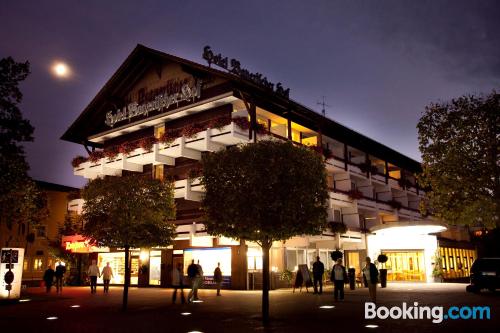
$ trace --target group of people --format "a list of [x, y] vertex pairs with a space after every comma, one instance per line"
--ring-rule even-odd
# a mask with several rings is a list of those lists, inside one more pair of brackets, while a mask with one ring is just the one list
[[[344, 299], [344, 284], [348, 282], [348, 278], [345, 267], [342, 264], [342, 260], [340, 257], [332, 268], [330, 279], [332, 281], [334, 288], [334, 297], [335, 301], [342, 300]], [[374, 302], [376, 302], [376, 288], [378, 281], [379, 272], [375, 265], [371, 261], [371, 257], [365, 257], [366, 264], [362, 271], [364, 279], [368, 287], [370, 299]], [[322, 294], [323, 288], [323, 284], [324, 264], [320, 261], [320, 257], [318, 255], [316, 262], [313, 263], [313, 276], [314, 294]], [[318, 284], [319, 286], [319, 292], [318, 289]]]
[[[100, 271], [96, 263], [96, 260], [92, 260], [92, 262], [87, 271], [87, 274], [90, 280], [91, 293], [93, 294], [96, 293], [97, 287], [97, 278], [102, 276], [104, 284], [104, 293], [109, 293], [109, 288], [110, 280], [114, 277], [112, 269], [110, 266], [109, 261], [104, 268]], [[66, 268], [60, 261], [55, 270], [53, 270], [50, 265], [44, 273], [43, 279], [45, 284], [46, 290], [49, 294], [53, 285], [55, 278], [56, 285], [56, 289], [57, 293], [62, 292], [62, 288], [64, 283], [64, 275], [66, 272]]]
[[[181, 299], [181, 303], [186, 303], [183, 289], [189, 285], [191, 288], [187, 299], [188, 303], [199, 299], [198, 294], [198, 289], [203, 285], [203, 269], [199, 262], [195, 263], [193, 259], [187, 270], [187, 283], [184, 279], [181, 263], [177, 263], [172, 272], [172, 284], [174, 288], [172, 302], [175, 303], [177, 298], [177, 291], [180, 291]], [[104, 293], [108, 293], [110, 281], [114, 276], [109, 261], [101, 272], [96, 264], [96, 260], [92, 260], [92, 264], [88, 268], [87, 274], [90, 280], [91, 293], [94, 294], [97, 290], [97, 278], [102, 276], [104, 285]], [[335, 301], [344, 300], [344, 284], [348, 282], [348, 278], [345, 267], [342, 264], [342, 259], [338, 258], [332, 269], [330, 278], [334, 287], [334, 297]], [[43, 278], [46, 287], [46, 291], [50, 292], [55, 278], [57, 294], [62, 292], [63, 281], [66, 271], [66, 267], [60, 262], [56, 267], [55, 271], [49, 266], [45, 272]], [[376, 289], [379, 273], [377, 268], [371, 261], [370, 257], [366, 257], [366, 264], [362, 271], [364, 280], [368, 287], [370, 298], [376, 303]], [[324, 265], [318, 256], [313, 264], [313, 276], [314, 294], [322, 294], [323, 290], [323, 283]], [[223, 279], [220, 264], [219, 262], [213, 274], [218, 296], [220, 296], [220, 290]]]
[[[188, 285], [192, 287], [188, 295], [187, 301], [188, 303], [199, 300], [198, 293], [198, 289], [203, 285], [203, 269], [199, 262], [199, 260], [195, 265], [195, 260], [193, 260], [187, 269], [187, 283], [184, 279], [184, 276], [182, 272], [182, 267], [181, 263], [177, 263], [172, 272], [172, 284], [174, 289], [172, 299], [172, 303], [176, 303], [177, 293], [179, 289], [181, 297], [181, 303], [186, 303], [183, 289]], [[223, 280], [222, 276], [222, 272], [220, 268], [220, 264], [219, 262], [214, 271], [214, 280], [217, 290], [217, 296], [221, 296], [220, 292], [221, 286]]]
[[56, 288], [56, 292], [58, 293], [62, 293], [62, 289], [64, 281], [64, 275], [66, 272], [66, 268], [60, 261], [58, 265], [57, 265], [55, 270], [52, 269], [50, 265], [44, 273], [43, 279], [45, 284], [47, 294], [48, 293], [50, 292], [53, 285], [55, 278]]

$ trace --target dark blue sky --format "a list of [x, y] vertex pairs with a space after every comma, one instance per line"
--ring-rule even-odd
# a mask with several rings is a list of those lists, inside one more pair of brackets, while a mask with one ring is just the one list
[[[291, 98], [318, 111], [320, 107], [316, 104], [324, 94], [329, 105], [328, 116], [413, 158], [420, 160], [415, 126], [425, 106], [434, 101], [445, 100], [467, 93], [489, 92], [500, 87], [500, 1], [190, 1], [35, 1], [3, 0], [0, 9], [0, 57], [11, 55], [18, 61], [30, 60], [33, 73], [22, 86], [24, 94], [23, 111], [35, 127], [35, 142], [26, 145], [32, 176], [39, 179], [67, 185], [82, 186], [84, 179], [72, 175], [71, 158], [85, 152], [81, 146], [60, 141], [59, 138], [138, 43], [201, 63], [202, 48], [207, 45], [229, 57], [238, 58], [246, 68], [263, 73], [273, 82], [281, 81], [291, 89]], [[56, 80], [50, 73], [50, 66], [57, 58], [65, 61], [73, 68], [74, 76], [68, 80]]]

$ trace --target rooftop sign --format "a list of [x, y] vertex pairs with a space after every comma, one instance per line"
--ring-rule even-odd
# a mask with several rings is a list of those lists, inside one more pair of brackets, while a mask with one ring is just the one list
[[250, 81], [258, 85], [262, 86], [287, 99], [289, 98], [289, 88], [284, 89], [280, 82], [275, 85], [275, 84], [268, 81], [267, 77], [266, 77], [259, 73], [252, 73], [246, 69], [242, 68], [240, 63], [237, 59], [232, 59], [228, 62], [228, 58], [221, 55], [219, 52], [216, 56], [209, 46], [205, 46], [204, 48], [202, 57], [207, 61], [209, 65], [214, 64], [226, 70], [231, 73], [236, 75], [243, 79]]
[[201, 97], [201, 92], [202, 80], [193, 80], [195, 83], [187, 81], [182, 83], [179, 88], [173, 91], [165, 91], [165, 93], [161, 93], [154, 96], [149, 101], [140, 103], [134, 102], [130, 103], [122, 108], [115, 111], [110, 111], [106, 113], [105, 124], [112, 128], [117, 123], [127, 120], [131, 121], [134, 118], [141, 116], [147, 117], [150, 112], [159, 111], [163, 109], [167, 109], [174, 105], [178, 106], [179, 103], [188, 101], [193, 102]]

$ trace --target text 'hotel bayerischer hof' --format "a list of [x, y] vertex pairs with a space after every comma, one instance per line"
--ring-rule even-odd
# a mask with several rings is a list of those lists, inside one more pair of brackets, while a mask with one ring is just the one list
[[[87, 146], [93, 151], [88, 159], [74, 160], [74, 174], [90, 179], [107, 175], [119, 176], [131, 173], [144, 173], [156, 178], [175, 180], [176, 218], [177, 232], [174, 245], [168, 248], [137, 249], [132, 252], [132, 284], [169, 286], [169, 268], [179, 262], [186, 268], [193, 258], [200, 261], [207, 275], [214, 271], [217, 261], [221, 263], [225, 286], [236, 289], [260, 288], [262, 255], [258, 244], [208, 235], [201, 220], [200, 203], [204, 189], [190, 170], [198, 169], [202, 155], [234, 145], [251, 143], [257, 140], [276, 138], [311, 147], [324, 154], [330, 194], [328, 215], [333, 227], [318, 235], [305, 235], [274, 244], [271, 251], [272, 287], [279, 287], [283, 282], [277, 278], [285, 270], [296, 271], [299, 264], [311, 265], [318, 254], [328, 270], [333, 264], [329, 253], [339, 248], [343, 251], [347, 267], [353, 267], [359, 273], [366, 255], [376, 258], [381, 253], [388, 255], [388, 280], [425, 281], [432, 283], [434, 264], [440, 262], [447, 278], [467, 276], [475, 255], [467, 234], [458, 228], [443, 225], [419, 213], [419, 204], [425, 194], [417, 186], [414, 175], [420, 171], [420, 163], [311, 110], [288, 98], [289, 91], [280, 84], [273, 84], [260, 74], [253, 74], [242, 68], [238, 62], [215, 54], [206, 46], [203, 56], [211, 66], [205, 66], [138, 45], [63, 136], [62, 139]], [[84, 240], [76, 236], [66, 239], [66, 247], [77, 252], [86, 252], [102, 266], [109, 261], [115, 273], [113, 284], [124, 283], [124, 253], [118, 249], [101, 249], [77, 245]], [[80, 214], [83, 203], [81, 199], [70, 201], [69, 209]], [[128, 154], [116, 153], [118, 146], [127, 147]], [[210, 284], [210, 276], [205, 276], [206, 284]]]

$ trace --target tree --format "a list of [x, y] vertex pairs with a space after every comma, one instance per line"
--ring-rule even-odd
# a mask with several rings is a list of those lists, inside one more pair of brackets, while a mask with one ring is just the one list
[[223, 236], [257, 242], [263, 249], [263, 278], [262, 314], [265, 325], [269, 320], [269, 251], [274, 241], [282, 241], [301, 234], [317, 234], [327, 227], [327, 203], [328, 195], [325, 166], [321, 156], [308, 148], [295, 146], [291, 142], [277, 141], [261, 141], [256, 143], [235, 147], [205, 155], [202, 160], [203, 175], [202, 182], [206, 190], [202, 203], [205, 216], [205, 225], [209, 233], [216, 236]]
[[25, 152], [21, 143], [33, 141], [33, 128], [28, 120], [24, 118], [19, 107], [23, 96], [19, 88], [19, 83], [26, 79], [30, 72], [29, 63], [18, 63], [9, 57], [0, 60], [0, 176], [0, 223], [5, 221], [9, 230], [15, 222], [31, 225], [35, 224], [44, 216], [38, 214], [37, 209], [44, 205], [42, 196], [36, 185], [27, 174], [29, 167], [25, 159]]
[[140, 175], [130, 175], [122, 177], [111, 177], [99, 178], [89, 181], [82, 191], [82, 196], [84, 203], [82, 215], [84, 226], [82, 234], [92, 239], [97, 246], [116, 247], [123, 247], [125, 251], [125, 276], [123, 298], [123, 310], [127, 310], [128, 296], [128, 288], [130, 284], [130, 272], [131, 272], [129, 251], [131, 247], [167, 246], [173, 243], [175, 232], [175, 226], [167, 220], [175, 218], [175, 207], [172, 184]]
[[485, 96], [463, 96], [445, 103], [433, 103], [427, 107], [417, 126], [419, 134], [419, 145], [423, 160], [423, 172], [418, 178], [419, 184], [428, 189], [425, 204], [422, 208], [424, 214], [429, 212], [451, 224], [495, 226], [500, 226], [499, 218], [500, 214], [500, 174], [499, 151], [500, 129], [500, 95], [494, 91], [490, 94]]

